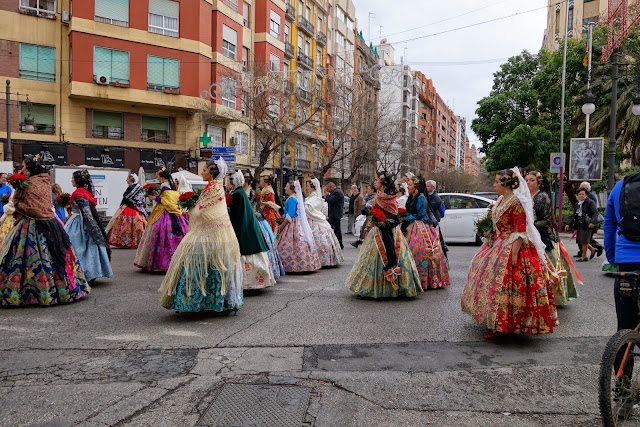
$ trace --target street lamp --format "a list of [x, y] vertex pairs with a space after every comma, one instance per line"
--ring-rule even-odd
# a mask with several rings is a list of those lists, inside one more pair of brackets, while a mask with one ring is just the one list
[[589, 88], [583, 97], [583, 101], [582, 112], [586, 115], [588, 116], [594, 113], [596, 109], [596, 107], [594, 103], [596, 99], [591, 90]]
[[640, 88], [639, 90], [633, 98], [633, 102], [632, 113], [636, 116], [640, 116]]
[[31, 115], [31, 110], [32, 104], [27, 94], [26, 96], [27, 116], [25, 117], [23, 127], [23, 131], [29, 133], [33, 133], [35, 129], [34, 126], [35, 121], [33, 117]]

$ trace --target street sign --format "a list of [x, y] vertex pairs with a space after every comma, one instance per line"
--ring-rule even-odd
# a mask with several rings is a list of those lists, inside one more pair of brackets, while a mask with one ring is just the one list
[[228, 163], [235, 163], [235, 155], [223, 155], [213, 154], [213, 156], [211, 156], [215, 159], [219, 159], [221, 157]]
[[561, 167], [564, 165], [565, 158], [565, 155], [562, 153], [551, 153], [550, 158], [550, 172], [553, 173], [558, 173], [559, 175]]
[[212, 153], [212, 154], [217, 155], [231, 155], [235, 154], [235, 147], [211, 147]]

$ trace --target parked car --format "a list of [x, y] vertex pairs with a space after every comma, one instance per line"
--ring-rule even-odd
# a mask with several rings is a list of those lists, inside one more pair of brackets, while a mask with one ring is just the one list
[[493, 192], [476, 192], [472, 194], [474, 195], [490, 199], [495, 201], [496, 200], [497, 200], [499, 196], [497, 193]]
[[445, 241], [448, 243], [481, 243], [480, 239], [476, 236], [474, 222], [486, 216], [490, 205], [496, 202], [489, 198], [466, 194], [458, 193], [441, 193], [440, 196], [446, 208], [445, 214], [440, 223], [441, 230]]

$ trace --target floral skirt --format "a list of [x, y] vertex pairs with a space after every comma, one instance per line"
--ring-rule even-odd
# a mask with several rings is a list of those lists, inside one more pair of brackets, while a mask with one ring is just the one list
[[407, 227], [407, 238], [410, 249], [413, 255], [420, 278], [422, 288], [426, 289], [430, 288], [434, 289], [450, 285], [450, 281], [447, 260], [442, 249], [437, 228], [431, 226], [421, 221], [414, 221]]
[[282, 218], [279, 212], [274, 209], [270, 208], [271, 207], [264, 206], [262, 209], [264, 218], [269, 224], [273, 232], [275, 233], [279, 224], [276, 221], [276, 219]]
[[338, 241], [328, 221], [321, 222], [312, 220], [309, 220], [309, 224], [313, 234], [319, 259], [322, 267], [329, 266], [334, 266], [338, 265], [344, 261], [344, 257]]
[[[54, 267], [49, 246], [59, 244], [55, 242], [50, 242], [37, 230], [37, 220], [22, 217], [8, 235], [0, 250], [0, 276], [1, 298], [0, 305], [4, 306], [49, 305], [71, 302], [86, 296], [90, 291], [90, 287], [72, 249], [67, 252], [65, 265], [66, 277], [61, 277]], [[64, 233], [61, 225], [59, 232]]]
[[244, 265], [243, 276], [243, 289], [261, 289], [273, 286], [276, 284], [269, 260], [268, 252], [262, 252], [257, 254], [242, 256], [242, 261]]
[[[562, 280], [556, 284], [554, 283], [553, 289], [556, 306], [566, 306], [570, 300], [578, 298], [579, 294], [574, 281], [571, 269], [565, 260], [561, 258], [559, 267], [566, 272], [566, 277], [562, 277]], [[556, 267], [558, 263], [558, 252], [554, 249], [546, 252], [547, 255], [551, 263]]]
[[169, 267], [173, 254], [188, 230], [188, 224], [185, 218], [181, 216], [177, 216], [178, 223], [183, 235], [174, 235], [172, 231], [171, 213], [164, 211], [155, 223], [149, 223], [146, 228], [136, 252], [136, 256], [134, 262], [135, 266], [148, 271], [167, 271]]
[[301, 225], [298, 218], [293, 218], [283, 229], [278, 239], [278, 243], [277, 248], [286, 272], [306, 272], [319, 270], [321, 266], [316, 250], [304, 239]]
[[77, 214], [72, 214], [65, 225], [65, 230], [69, 236], [70, 241], [76, 256], [83, 269], [86, 279], [91, 280], [104, 277], [109, 278], [113, 277], [113, 274], [106, 246], [99, 245], [95, 242], [86, 229], [81, 215]]
[[[414, 259], [405, 239], [401, 235], [398, 262], [400, 276], [396, 277], [395, 286], [385, 278], [384, 269], [385, 265], [380, 254], [380, 250], [376, 239], [379, 234], [378, 228], [374, 226], [369, 229], [353, 267], [346, 280], [345, 285], [352, 291], [364, 297], [377, 298], [402, 297], [400, 296], [413, 297], [422, 291], [420, 277]], [[392, 231], [394, 238], [397, 238], [397, 233], [402, 233], [397, 226]]]
[[530, 334], [539, 334], [552, 333], [555, 326], [559, 324], [552, 283], [540, 261], [534, 246], [530, 244], [522, 244], [514, 267], [511, 261], [511, 248], [513, 243], [509, 241], [508, 236], [499, 235], [491, 247], [485, 242], [473, 259], [462, 295], [462, 311], [470, 315], [475, 323], [486, 325], [491, 330], [503, 333]]
[[258, 222], [260, 229], [269, 249], [268, 254], [269, 261], [272, 272], [275, 280], [278, 280], [280, 277], [285, 275], [285, 271], [282, 262], [278, 253], [277, 248], [275, 237], [268, 222], [265, 220], [259, 220]]
[[0, 226], [0, 244], [3, 244], [2, 243], [12, 228], [15, 224], [15, 220], [12, 214], [7, 214], [7, 215], [4, 220]]
[[134, 249], [138, 247], [143, 235], [147, 222], [147, 218], [139, 211], [131, 207], [123, 206], [116, 213], [110, 222], [107, 228], [107, 235], [109, 244], [116, 247], [127, 248]]

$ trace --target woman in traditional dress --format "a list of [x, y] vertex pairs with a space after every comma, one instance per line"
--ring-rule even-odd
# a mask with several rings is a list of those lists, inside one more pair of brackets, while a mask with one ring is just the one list
[[238, 242], [227, 209], [223, 180], [227, 170], [224, 159], [208, 161], [202, 172], [203, 179], [209, 182], [200, 196], [195, 207], [191, 211], [191, 221], [189, 225], [189, 231], [177, 248], [160, 289], [161, 293], [160, 303], [163, 307], [177, 311], [192, 312], [207, 310], [228, 313], [232, 311], [236, 312], [243, 304], [243, 263]]
[[58, 206], [57, 201], [57, 197], [63, 194], [60, 184], [54, 183], [51, 185], [52, 189], [52, 201], [55, 212], [57, 216], [60, 220], [64, 222], [66, 218], [65, 208]]
[[96, 210], [97, 201], [93, 193], [93, 185], [88, 169], [73, 172], [71, 181], [76, 190], [71, 194], [70, 208], [71, 214], [65, 225], [65, 229], [68, 235], [76, 255], [84, 271], [86, 278], [90, 283], [98, 278], [112, 278], [113, 274], [110, 263], [111, 251], [107, 241], [106, 234]]
[[0, 245], [3, 241], [15, 224], [15, 220], [14, 215], [15, 209], [14, 200], [15, 190], [12, 189], [12, 193], [9, 197], [9, 201], [4, 205], [4, 211], [0, 219]]
[[427, 200], [423, 193], [427, 190], [422, 177], [413, 177], [406, 183], [409, 195], [406, 204], [406, 209], [408, 216], [404, 218], [401, 228], [405, 235], [414, 258], [423, 289], [438, 288], [450, 285], [450, 281], [447, 260], [442, 249], [438, 229], [433, 225], [437, 224], [434, 216], [427, 208]]
[[398, 226], [398, 207], [394, 182], [390, 175], [385, 170], [377, 173], [374, 185], [377, 192], [367, 225], [366, 236], [354, 265], [345, 282], [346, 286], [361, 297], [376, 298], [399, 297], [415, 297], [422, 289], [416, 265], [410, 250]]
[[308, 195], [304, 203], [306, 213], [313, 235], [319, 259], [322, 267], [331, 266], [336, 266], [345, 261], [344, 257], [338, 241], [326, 217], [322, 212], [324, 201], [321, 195], [321, 187], [318, 179], [314, 178], [307, 184]]
[[321, 266], [318, 256], [315, 243], [312, 232], [307, 219], [304, 204], [300, 183], [295, 181], [285, 185], [285, 192], [289, 196], [285, 205], [285, 217], [283, 222], [279, 225], [278, 250], [286, 272], [309, 272], [319, 270]]
[[237, 171], [230, 179], [233, 190], [231, 203], [229, 207], [231, 222], [237, 237], [244, 266], [243, 279], [243, 289], [261, 289], [275, 285], [275, 279], [269, 262], [268, 247], [260, 229], [246, 192], [243, 187], [245, 177], [241, 171]]
[[264, 217], [270, 225], [271, 229], [275, 233], [278, 226], [276, 219], [282, 218], [279, 212], [281, 208], [276, 202], [276, 196], [273, 187], [273, 176], [262, 176], [261, 179], [260, 205], [262, 209]]
[[574, 299], [578, 297], [578, 293], [569, 267], [559, 251], [557, 235], [551, 226], [552, 222], [552, 208], [548, 182], [539, 171], [529, 171], [525, 177], [527, 185], [533, 200], [534, 207], [535, 225], [545, 246], [545, 250], [550, 262], [556, 273], [565, 272], [560, 276], [562, 280], [555, 281], [554, 285], [554, 297], [557, 306], [563, 306], [567, 304], [569, 300]]
[[164, 167], [155, 173], [161, 186], [161, 193], [154, 198], [156, 203], [152, 210], [146, 227], [137, 250], [134, 265], [148, 271], [167, 271], [172, 257], [180, 242], [188, 231], [188, 225], [186, 219], [182, 216], [183, 212], [178, 203], [180, 194], [176, 191], [174, 182], [169, 171]]
[[[523, 179], [517, 170], [503, 170], [497, 173], [493, 187], [500, 196], [492, 212], [494, 227], [493, 243], [485, 242], [473, 259], [462, 295], [461, 305], [462, 311], [470, 315], [474, 323], [486, 325], [489, 331], [484, 335], [486, 339], [494, 339], [501, 333], [532, 334], [552, 333], [555, 326], [559, 325], [551, 281], [546, 267], [544, 245], [533, 223], [533, 202]], [[520, 188], [516, 195], [513, 191]]]
[[146, 200], [144, 191], [138, 183], [138, 178], [136, 174], [130, 174], [126, 180], [128, 186], [123, 195], [120, 207], [111, 219], [106, 229], [109, 244], [116, 247], [127, 248], [133, 249], [137, 248], [142, 238], [147, 223]]
[[29, 177], [27, 188], [15, 190], [14, 201], [16, 223], [7, 236], [0, 249], [0, 270], [1, 306], [50, 305], [74, 301], [83, 297], [90, 291], [90, 287], [77, 260], [66, 232], [53, 210], [49, 175], [39, 156], [25, 156], [21, 173]]
[[244, 182], [243, 187], [249, 199], [261, 232], [269, 249], [268, 252], [269, 261], [274, 278], [277, 281], [280, 277], [285, 275], [284, 267], [283, 267], [281, 259], [277, 251], [276, 237], [274, 235], [270, 225], [264, 218], [262, 209], [260, 205], [260, 201], [256, 194], [255, 188], [255, 181], [250, 171], [246, 170], [244, 173], [245, 184]]

